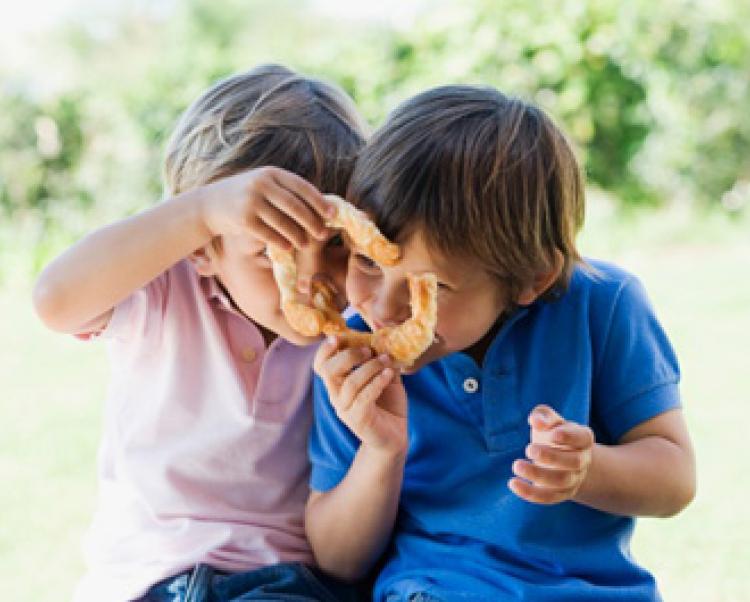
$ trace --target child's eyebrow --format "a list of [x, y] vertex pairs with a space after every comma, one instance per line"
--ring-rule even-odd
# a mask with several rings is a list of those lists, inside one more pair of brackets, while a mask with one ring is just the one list
[[426, 270], [435, 273], [439, 280], [451, 285], [456, 286], [462, 285], [466, 281], [467, 277], [474, 270], [468, 270], [462, 267], [457, 267], [456, 263], [444, 258], [438, 257], [432, 257], [432, 266]]
[[456, 275], [446, 272], [444, 269], [440, 269], [438, 265], [431, 265], [410, 270], [408, 271], [416, 274], [429, 273], [433, 273], [440, 283], [449, 285], [453, 288], [456, 288], [462, 285], [464, 279], [456, 276]]

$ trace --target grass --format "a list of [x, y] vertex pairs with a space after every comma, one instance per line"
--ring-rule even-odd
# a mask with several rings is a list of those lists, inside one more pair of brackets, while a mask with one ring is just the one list
[[[732, 224], [726, 218], [712, 214], [701, 218], [675, 211], [627, 220], [609, 213], [605, 203], [592, 203], [589, 223], [580, 241], [584, 254], [614, 260], [640, 275], [676, 348], [682, 364], [684, 406], [698, 456], [699, 492], [691, 507], [673, 519], [640, 519], [634, 543], [634, 556], [656, 575], [666, 601], [737, 602], [747, 599], [747, 568], [750, 564], [750, 516], [743, 508], [750, 495], [750, 457], [745, 430], [745, 404], [750, 396], [750, 240], [748, 224]], [[82, 568], [80, 541], [94, 507], [96, 450], [108, 370], [103, 347], [97, 343], [84, 343], [45, 331], [31, 312], [28, 278], [6, 275], [0, 294], [0, 337], [4, 348], [0, 371], [3, 394], [0, 398], [0, 505], [3, 517], [0, 527], [0, 583], [4, 583], [2, 600], [48, 602], [68, 599]]]

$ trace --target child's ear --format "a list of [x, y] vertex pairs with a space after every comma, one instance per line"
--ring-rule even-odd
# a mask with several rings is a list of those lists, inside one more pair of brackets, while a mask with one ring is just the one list
[[188, 256], [188, 259], [196, 271], [200, 276], [209, 277], [217, 275], [217, 273], [214, 260], [216, 255], [214, 250], [210, 244], [195, 251]]
[[532, 283], [524, 287], [519, 294], [517, 300], [517, 304], [523, 306], [529, 305], [546, 292], [552, 286], [559, 276], [562, 270], [564, 262], [562, 254], [559, 250], [555, 249], [553, 259], [554, 264], [551, 270], [538, 274]]

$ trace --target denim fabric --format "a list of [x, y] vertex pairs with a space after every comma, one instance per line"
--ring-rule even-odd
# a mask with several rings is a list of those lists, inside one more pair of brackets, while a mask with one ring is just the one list
[[341, 583], [317, 570], [298, 563], [286, 563], [265, 567], [257, 570], [240, 573], [225, 573], [217, 571], [206, 565], [199, 565], [193, 570], [173, 577], [163, 581], [151, 588], [138, 602], [250, 602], [269, 601], [310, 602], [357, 602], [365, 599], [358, 596], [356, 588]]
[[[443, 602], [442, 600], [429, 594], [421, 592], [410, 594], [406, 602]], [[387, 596], [387, 597], [385, 602], [403, 602], [402, 596], [395, 594], [391, 594]]]

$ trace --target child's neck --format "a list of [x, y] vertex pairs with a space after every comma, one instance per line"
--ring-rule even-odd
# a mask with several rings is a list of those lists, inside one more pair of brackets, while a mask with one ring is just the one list
[[465, 353], [469, 355], [476, 362], [478, 366], [482, 366], [484, 358], [488, 349], [502, 327], [506, 320], [506, 314], [504, 311], [498, 318], [492, 326], [485, 334], [482, 338], [473, 345], [465, 350]]
[[266, 348], [268, 348], [278, 336], [277, 334], [269, 330], [263, 326], [253, 321], [253, 322], [262, 334]]

